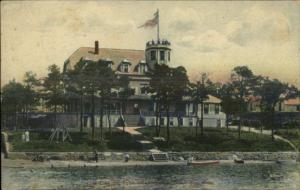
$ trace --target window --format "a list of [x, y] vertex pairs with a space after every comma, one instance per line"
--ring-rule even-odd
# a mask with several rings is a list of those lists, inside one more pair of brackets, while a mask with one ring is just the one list
[[170, 117], [169, 120], [169, 125], [172, 126], [174, 125], [173, 118], [174, 117]]
[[164, 62], [165, 58], [165, 52], [164, 51], [160, 51], [160, 60], [163, 60]]
[[129, 69], [129, 64], [124, 64], [122, 65], [123, 67], [123, 72], [124, 72], [128, 73]]
[[140, 65], [139, 66], [139, 73], [141, 74], [145, 74], [146, 71], [147, 73], [147, 65], [143, 64], [142, 64]]
[[164, 118], [161, 118], [160, 120], [160, 124], [163, 125], [164, 125]]
[[297, 111], [300, 111], [300, 105], [297, 106]]
[[193, 118], [189, 118], [189, 126], [193, 126]]
[[204, 114], [208, 114], [209, 110], [209, 104], [204, 104]]
[[141, 84], [140, 91], [141, 89], [141, 94], [147, 94], [147, 86], [149, 85]]
[[170, 61], [170, 52], [168, 52], [168, 61]]
[[219, 111], [220, 107], [217, 103], [215, 106], [215, 114], [219, 114]]
[[155, 52], [154, 50], [150, 52], [150, 59], [153, 60], [151, 61], [156, 60], [156, 50]]

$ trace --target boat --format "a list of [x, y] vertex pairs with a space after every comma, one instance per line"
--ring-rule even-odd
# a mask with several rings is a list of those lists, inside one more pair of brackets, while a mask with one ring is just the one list
[[296, 162], [295, 160], [276, 160], [275, 162], [278, 164], [288, 164]]
[[236, 155], [234, 153], [233, 158], [234, 163], [236, 163], [243, 164], [244, 162], [245, 161], [241, 159]]
[[187, 165], [190, 166], [202, 166], [211, 165], [218, 164], [221, 162], [217, 160], [213, 160], [215, 161], [195, 161], [187, 162]]
[[236, 163], [243, 164], [244, 162], [244, 160], [240, 159], [234, 159], [234, 163]]

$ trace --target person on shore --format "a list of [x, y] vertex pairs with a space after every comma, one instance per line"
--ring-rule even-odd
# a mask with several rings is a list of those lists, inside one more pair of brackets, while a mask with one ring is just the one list
[[26, 132], [22, 133], [22, 142], [25, 142], [26, 138], [25, 140], [25, 133]]
[[26, 130], [24, 134], [25, 134], [25, 142], [29, 142], [30, 140], [30, 135], [28, 130]]
[[189, 157], [187, 161], [190, 163], [194, 161], [194, 157], [192, 156], [190, 157]]
[[129, 154], [127, 153], [125, 156], [125, 162], [128, 162], [130, 158]]
[[98, 161], [98, 153], [96, 149], [94, 152], [94, 158], [97, 163]]

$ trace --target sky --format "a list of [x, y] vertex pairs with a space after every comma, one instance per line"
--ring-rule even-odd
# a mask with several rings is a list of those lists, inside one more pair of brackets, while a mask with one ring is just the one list
[[253, 2], [247, 1], [193, 1], [187, 2], [171, 1], [123, 1], [119, 2], [99, 1], [1, 1], [1, 87], [13, 79], [22, 82], [25, 72], [34, 71], [39, 77], [46, 76], [48, 65], [57, 64], [62, 68], [65, 60], [79, 47], [94, 47], [94, 41], [99, 40], [99, 47], [125, 49], [139, 49], [144, 50], [146, 42], [156, 38], [156, 29], [137, 28], [147, 20], [152, 18], [155, 11], [159, 8], [160, 16], [160, 34], [161, 38], [167, 39], [172, 43], [171, 66], [177, 66], [181, 65], [185, 67], [191, 80], [199, 80], [201, 73], [208, 73], [209, 78], [215, 81], [225, 82], [229, 79], [231, 70], [237, 65], [247, 65], [256, 74], [268, 76], [300, 87], [300, 1], [257, 1]]

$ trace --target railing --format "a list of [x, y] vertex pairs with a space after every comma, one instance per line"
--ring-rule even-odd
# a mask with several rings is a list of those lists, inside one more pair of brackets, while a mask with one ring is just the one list
[[[185, 117], [190, 116], [184, 112], [182, 111], [178, 111], [180, 112], [169, 112], [169, 116], [172, 117]], [[140, 115], [143, 116], [155, 116], [156, 114], [156, 112], [154, 111], [140, 111]], [[167, 112], [164, 111], [159, 113], [162, 117], [166, 117], [167, 116]], [[191, 116], [192, 116], [194, 115], [189, 115]]]

